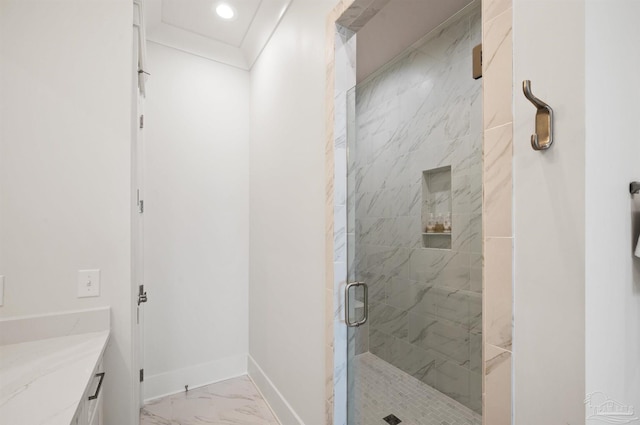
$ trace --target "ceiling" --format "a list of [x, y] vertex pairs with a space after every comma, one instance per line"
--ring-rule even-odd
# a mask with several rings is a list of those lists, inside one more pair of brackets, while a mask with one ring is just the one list
[[469, 4], [477, 0], [439, 0], [435, 1], [421, 0], [391, 0], [357, 32], [357, 81], [359, 82], [401, 53], [410, 46]]
[[[162, 22], [234, 46], [239, 48], [258, 10], [261, 0], [234, 0], [233, 5], [237, 13], [237, 19], [226, 21], [218, 17], [212, 12], [218, 2], [209, 0], [167, 0], [162, 0]], [[185, 3], [189, 4], [185, 8]]]
[[[168, 46], [243, 69], [250, 69], [275, 30], [292, 0], [145, 0], [145, 17], [147, 40]], [[357, 68], [357, 80], [361, 81], [381, 66], [401, 53], [408, 47], [470, 3], [478, 0], [388, 0], [377, 2], [385, 5], [358, 30]], [[223, 1], [237, 10], [237, 17], [229, 22], [219, 18], [215, 12], [215, 7]]]
[[222, 0], [145, 0], [145, 19], [147, 40], [171, 47], [244, 69], [250, 69], [271, 36], [292, 0], [223, 0], [237, 11], [236, 18], [228, 21], [221, 19], [215, 12], [215, 8]]

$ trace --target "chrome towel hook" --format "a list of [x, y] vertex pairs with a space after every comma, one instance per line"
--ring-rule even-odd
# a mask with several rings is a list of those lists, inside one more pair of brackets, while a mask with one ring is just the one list
[[533, 95], [531, 91], [531, 80], [523, 80], [523, 91], [526, 98], [537, 108], [536, 117], [536, 125], [535, 132], [531, 137], [531, 144], [534, 150], [539, 151], [549, 149], [553, 143], [553, 111], [550, 106]]

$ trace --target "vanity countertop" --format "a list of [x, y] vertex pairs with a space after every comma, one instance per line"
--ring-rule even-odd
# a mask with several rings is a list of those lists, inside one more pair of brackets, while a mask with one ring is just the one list
[[101, 331], [32, 341], [6, 345], [0, 345], [0, 416], [2, 424], [55, 425], [69, 425], [73, 417], [87, 387], [93, 378], [92, 374], [106, 346], [109, 336], [109, 331]]

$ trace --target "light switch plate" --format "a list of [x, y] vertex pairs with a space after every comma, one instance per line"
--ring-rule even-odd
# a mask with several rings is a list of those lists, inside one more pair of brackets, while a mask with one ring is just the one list
[[89, 297], [96, 297], [100, 296], [100, 270], [78, 270], [78, 291], [77, 296], [78, 298]]
[[4, 302], [4, 285], [5, 281], [4, 276], [0, 276], [0, 306], [3, 306]]

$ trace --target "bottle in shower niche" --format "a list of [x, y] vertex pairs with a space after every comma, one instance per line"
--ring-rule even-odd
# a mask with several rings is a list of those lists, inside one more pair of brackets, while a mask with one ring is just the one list
[[442, 214], [438, 214], [436, 218], [435, 231], [437, 233], [443, 233], [444, 231], [444, 218]]
[[434, 233], [436, 224], [435, 215], [432, 213], [430, 213], [429, 216], [427, 223], [426, 229], [426, 233]]
[[451, 213], [448, 213], [444, 215], [444, 220], [443, 225], [445, 234], [446, 233], [451, 233], [451, 227], [452, 229], [451, 222]]

